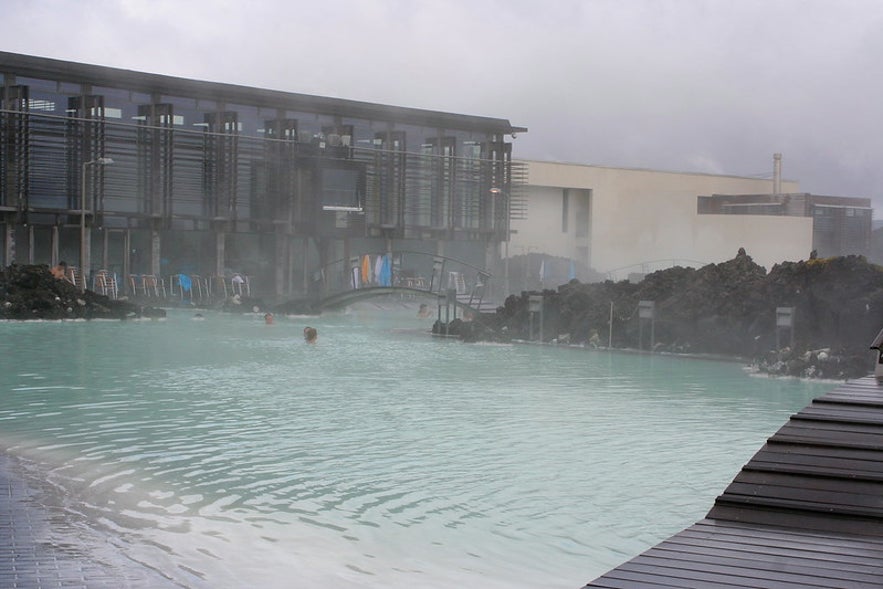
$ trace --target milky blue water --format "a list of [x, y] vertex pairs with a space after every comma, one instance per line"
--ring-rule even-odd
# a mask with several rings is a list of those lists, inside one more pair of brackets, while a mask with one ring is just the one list
[[[0, 447], [29, 464], [56, 487], [68, 512], [86, 517], [128, 560], [157, 569], [183, 587], [391, 587], [576, 588], [702, 518], [741, 466], [797, 410], [836, 385], [750, 377], [738, 364], [585, 350], [517, 345], [472, 345], [428, 336], [431, 320], [417, 318], [414, 308], [374, 309], [370, 304], [358, 310], [319, 318], [279, 317], [269, 326], [259, 317], [204, 312], [205, 320], [194, 320], [194, 311], [172, 311], [167, 321], [0, 323]], [[320, 329], [317, 345], [304, 344], [301, 332], [307, 323]]]

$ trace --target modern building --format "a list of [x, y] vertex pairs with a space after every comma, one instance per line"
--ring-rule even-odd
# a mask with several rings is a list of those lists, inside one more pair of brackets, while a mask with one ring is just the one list
[[345, 280], [348, 261], [370, 252], [392, 254], [401, 272], [421, 273], [397, 253], [413, 252], [459, 259], [480, 269], [498, 262], [513, 217], [518, 218], [519, 165], [512, 162], [510, 135], [525, 131], [502, 119], [438, 112], [186, 79], [0, 52], [0, 254], [4, 263], [54, 263], [60, 259], [93, 272], [101, 268], [122, 276], [191, 274], [222, 277], [237, 273], [251, 277], [252, 288], [276, 300], [311, 290], [335, 277]]
[[866, 198], [823, 196], [806, 193], [753, 194], [700, 196], [698, 200], [698, 214], [703, 215], [731, 215], [804, 217], [812, 219], [812, 247], [820, 258], [853, 254], [868, 256], [871, 250], [872, 216], [871, 200]]
[[[813, 196], [800, 192], [796, 181], [698, 173], [684, 173], [526, 160], [527, 184], [524, 188], [527, 217], [512, 221], [512, 235], [508, 248], [510, 256], [531, 255], [530, 276], [535, 277], [544, 257], [572, 261], [571, 272], [579, 278], [601, 275], [618, 281], [675, 265], [696, 266], [730, 260], [743, 246], [756, 262], [769, 270], [775, 263], [807, 259], [814, 248], [820, 256], [867, 252], [870, 232], [870, 200], [864, 199]], [[512, 289], [538, 287], [537, 279], [518, 282], [518, 272], [514, 272]], [[565, 281], [568, 273], [560, 267], [544, 286]], [[549, 258], [544, 271], [549, 274]]]

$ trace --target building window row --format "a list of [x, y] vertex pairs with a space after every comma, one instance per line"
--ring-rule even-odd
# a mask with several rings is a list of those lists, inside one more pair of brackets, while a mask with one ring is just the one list
[[[408, 236], [409, 229], [503, 231], [507, 202], [491, 195], [491, 188], [506, 183], [507, 153], [493, 136], [474, 137], [474, 132], [446, 132], [407, 125], [401, 130], [372, 131], [372, 123], [334, 122], [331, 117], [245, 106], [235, 111], [212, 102], [189, 99], [151, 100], [147, 95], [118, 90], [104, 94], [59, 96], [41, 84], [6, 83], [0, 103], [0, 205], [61, 211], [78, 209], [83, 163], [106, 157], [116, 161], [112, 173], [100, 167], [90, 170], [89, 199], [102, 223], [131, 226], [135, 223], [173, 225], [173, 218], [192, 218], [194, 222], [221, 219], [268, 225], [280, 221], [308, 226], [318, 211], [361, 214], [361, 219], [349, 218], [347, 224], [367, 224]], [[418, 151], [409, 152], [407, 140], [416, 132]]]

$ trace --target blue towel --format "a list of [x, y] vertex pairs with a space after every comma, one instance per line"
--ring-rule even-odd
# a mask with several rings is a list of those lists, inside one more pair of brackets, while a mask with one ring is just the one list
[[387, 253], [382, 257], [382, 262], [379, 283], [380, 281], [381, 286], [387, 286], [387, 287], [392, 285], [391, 274], [391, 268], [390, 257]]

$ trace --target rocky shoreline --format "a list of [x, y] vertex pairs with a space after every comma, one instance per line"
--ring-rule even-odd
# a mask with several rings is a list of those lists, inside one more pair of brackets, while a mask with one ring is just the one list
[[[455, 335], [466, 341], [489, 341], [538, 340], [538, 313], [530, 313], [530, 296], [542, 295], [542, 342], [681, 354], [741, 358], [759, 372], [776, 375], [843, 380], [863, 377], [873, 370], [874, 354], [867, 349], [883, 324], [883, 269], [860, 256], [850, 256], [781, 263], [773, 267], [769, 273], [742, 250], [731, 260], [697, 269], [678, 267], [651, 273], [638, 283], [608, 281], [590, 284], [573, 281], [553, 289], [511, 295], [495, 313], [483, 313], [471, 321], [456, 320], [447, 326], [437, 324], [433, 330]], [[777, 326], [776, 308], [793, 308], [793, 327]], [[640, 318], [639, 302], [654, 302], [654, 319]]]
[[11, 320], [64, 320], [87, 319], [112, 319], [159, 318], [167, 316], [163, 309], [141, 305], [122, 299], [116, 300], [89, 290], [81, 292], [78, 287], [66, 280], [54, 277], [47, 265], [18, 265], [14, 264], [0, 271], [0, 319]]

